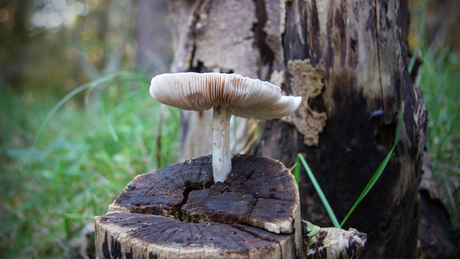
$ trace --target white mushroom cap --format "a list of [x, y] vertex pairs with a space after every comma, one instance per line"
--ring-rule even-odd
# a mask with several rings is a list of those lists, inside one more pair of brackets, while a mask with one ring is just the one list
[[176, 74], [164, 74], [154, 77], [151, 82], [150, 93], [156, 100], [164, 104], [187, 110], [203, 111], [214, 107], [213, 114], [213, 143], [212, 160], [214, 181], [225, 181], [231, 169], [231, 152], [229, 148], [229, 122], [232, 114], [245, 118], [268, 119], [281, 118], [293, 112], [299, 105], [302, 97], [283, 96], [279, 87], [270, 83], [244, 77], [234, 74], [206, 73], [178, 73]]
[[279, 87], [268, 82], [264, 82], [257, 79], [252, 79], [235, 74], [207, 73], [190, 73], [161, 74], [155, 77], [151, 80], [150, 92], [151, 96], [161, 103], [187, 110], [203, 111], [219, 105], [229, 105], [234, 107], [233, 114], [240, 117], [262, 119], [272, 119], [284, 117], [293, 112], [299, 105], [301, 101], [301, 97], [283, 96]]

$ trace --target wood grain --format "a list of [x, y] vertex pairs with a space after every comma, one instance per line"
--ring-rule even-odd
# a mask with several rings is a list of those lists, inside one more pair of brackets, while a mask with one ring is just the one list
[[173, 258], [183, 257], [192, 258], [293, 258], [303, 255], [299, 199], [297, 186], [291, 173], [279, 161], [248, 155], [235, 155], [232, 159], [232, 169], [228, 180], [214, 184], [212, 177], [212, 161], [210, 156], [200, 157], [166, 167], [151, 173], [140, 175], [127, 185], [119, 196], [109, 207], [109, 213], [104, 217], [96, 217], [96, 248], [100, 257], [111, 258], [121, 255], [128, 257], [139, 258], [150, 256]]

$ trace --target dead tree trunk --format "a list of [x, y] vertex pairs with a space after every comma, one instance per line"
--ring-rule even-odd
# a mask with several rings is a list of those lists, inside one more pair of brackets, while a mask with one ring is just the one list
[[[390, 161], [382, 176], [348, 221], [344, 228], [351, 226], [368, 234], [368, 243], [362, 257], [414, 257], [417, 242], [418, 204], [417, 188], [420, 180], [421, 159], [425, 145], [425, 108], [418, 89], [413, 86], [407, 68], [401, 25], [400, 1], [340, 1], [336, 0], [316, 1], [241, 0], [237, 1], [179, 0], [169, 2], [174, 34], [175, 57], [171, 72], [188, 71], [208, 71], [231, 72], [272, 82], [280, 86], [287, 94], [302, 95], [304, 100], [297, 112], [285, 119], [261, 122], [253, 132], [256, 142], [247, 139], [249, 153], [280, 159], [288, 168], [294, 163], [297, 153], [302, 153], [315, 174], [339, 220], [343, 219], [393, 144], [399, 115], [403, 104], [405, 108], [400, 140]], [[303, 173], [300, 188], [302, 218], [323, 226], [332, 225], [307, 176]], [[196, 119], [183, 120], [182, 139], [183, 148], [192, 141], [205, 143], [192, 136], [198, 136], [206, 117], [195, 112]], [[191, 152], [183, 158], [202, 155]], [[197, 125], [189, 123], [201, 120]]]

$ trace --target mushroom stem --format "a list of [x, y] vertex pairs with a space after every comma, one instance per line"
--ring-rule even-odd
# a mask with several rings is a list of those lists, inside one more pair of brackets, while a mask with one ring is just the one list
[[213, 143], [212, 156], [213, 176], [215, 182], [221, 181], [222, 182], [227, 179], [227, 175], [231, 170], [232, 167], [231, 162], [230, 137], [230, 120], [234, 107], [229, 105], [220, 105], [214, 107], [213, 112]]

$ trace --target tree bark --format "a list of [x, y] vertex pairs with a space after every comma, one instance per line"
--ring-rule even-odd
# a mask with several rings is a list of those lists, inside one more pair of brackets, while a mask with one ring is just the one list
[[[304, 155], [338, 218], [343, 219], [393, 145], [401, 106], [405, 107], [400, 140], [382, 176], [355, 211], [344, 227], [351, 226], [368, 234], [368, 243], [362, 257], [415, 257], [417, 234], [419, 200], [417, 190], [420, 180], [421, 159], [425, 146], [426, 111], [419, 90], [413, 86], [407, 69], [399, 1], [337, 1], [295, 0], [291, 1], [257, 0], [225, 1], [169, 1], [175, 40], [175, 57], [171, 72], [188, 71], [209, 71], [232, 72], [269, 81], [280, 86], [287, 94], [303, 96], [303, 103], [294, 114], [284, 119], [260, 122], [254, 138], [258, 141], [250, 146], [249, 153], [272, 157], [279, 160], [289, 167], [294, 163], [298, 152]], [[300, 190], [302, 218], [322, 226], [331, 226], [330, 221], [305, 172], [302, 173]], [[185, 121], [182, 130], [189, 135], [203, 126], [205, 120], [194, 126]], [[188, 141], [185, 137], [182, 144], [186, 146]]]
[[[309, 108], [327, 114], [327, 124], [320, 136], [317, 147], [307, 144], [303, 135], [296, 139], [285, 137], [287, 131], [302, 131], [278, 121], [268, 122], [262, 137], [265, 154], [278, 159], [288, 165], [293, 163], [297, 152], [304, 154], [338, 218], [343, 219], [377, 168], [391, 148], [394, 140], [398, 116], [404, 102], [405, 110], [400, 140], [394, 153], [381, 178], [352, 215], [345, 227], [352, 226], [368, 234], [368, 243], [362, 257], [399, 258], [415, 257], [418, 217], [418, 202], [417, 189], [420, 179], [421, 158], [424, 150], [426, 117], [424, 103], [418, 90], [414, 88], [407, 72], [399, 22], [399, 1], [378, 1], [345, 3], [336, 1], [323, 2], [315, 1], [294, 1], [286, 6], [286, 32], [283, 37], [285, 57], [289, 66], [289, 60], [309, 60], [313, 68], [324, 70], [324, 91], [310, 101]], [[330, 222], [307, 176], [303, 173], [301, 191], [302, 218], [327, 226]], [[289, 147], [290, 153], [281, 153], [279, 147], [281, 141]], [[288, 80], [287, 85], [293, 88], [293, 80]], [[290, 76], [297, 77], [289, 70]], [[302, 141], [306, 144], [299, 146]]]

